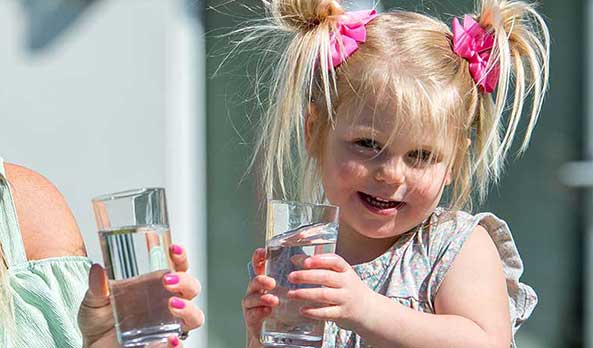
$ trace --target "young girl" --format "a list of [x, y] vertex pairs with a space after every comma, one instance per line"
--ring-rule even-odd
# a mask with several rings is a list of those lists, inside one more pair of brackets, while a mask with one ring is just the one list
[[[453, 19], [451, 26], [421, 14], [401, 11], [379, 14], [372, 11], [347, 12], [336, 0], [273, 0], [268, 3], [272, 25], [261, 26], [286, 32], [291, 37], [279, 63], [272, 88], [273, 98], [260, 148], [264, 155], [264, 182], [268, 196], [334, 204], [340, 207], [340, 228], [336, 254], [313, 256], [304, 261], [304, 269], [288, 275], [291, 282], [324, 286], [288, 291], [288, 298], [311, 301], [317, 305], [301, 309], [301, 315], [327, 321], [323, 348], [354, 347], [428, 347], [514, 347], [514, 334], [531, 313], [538, 299], [530, 287], [518, 281], [524, 267], [506, 223], [490, 213], [467, 214], [473, 194], [483, 200], [490, 184], [498, 181], [508, 151], [515, 136], [528, 94], [528, 118], [521, 150], [525, 151], [539, 114], [548, 79], [549, 38], [546, 26], [531, 4], [512, 0], [482, 0], [476, 13]], [[267, 291], [274, 289], [274, 280], [263, 275], [264, 251], [257, 249], [252, 259], [253, 273], [243, 303], [249, 347], [261, 347], [258, 338], [263, 321], [280, 300]], [[448, 208], [438, 208], [445, 189]], [[256, 31], [247, 41], [266, 31]]]

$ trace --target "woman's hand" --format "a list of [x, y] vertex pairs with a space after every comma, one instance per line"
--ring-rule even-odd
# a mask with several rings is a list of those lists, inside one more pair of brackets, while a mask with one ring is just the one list
[[252, 263], [256, 276], [250, 281], [244, 298], [242, 304], [244, 319], [247, 329], [247, 346], [250, 348], [261, 347], [259, 340], [260, 333], [263, 321], [271, 314], [272, 308], [278, 305], [279, 301], [278, 297], [271, 294], [265, 293], [274, 289], [276, 285], [274, 279], [264, 275], [265, 250], [260, 248], [255, 250], [252, 259]]
[[302, 315], [313, 319], [334, 321], [341, 327], [347, 329], [356, 329], [358, 323], [365, 317], [369, 307], [368, 303], [376, 294], [364, 284], [349, 264], [341, 257], [335, 254], [322, 254], [306, 258], [303, 262], [303, 270], [291, 272], [288, 277], [289, 281], [295, 284], [311, 284], [323, 286], [318, 288], [305, 288], [288, 291], [287, 298], [315, 302], [322, 306], [305, 307], [300, 310]]
[[[105, 272], [100, 265], [94, 264], [91, 269], [89, 276], [89, 288], [80, 307], [78, 319], [83, 338], [85, 348], [114, 348], [119, 347], [116, 336], [114, 325], [114, 321]], [[204, 316], [201, 310], [190, 302], [194, 298], [199, 295], [201, 288], [200, 284], [197, 280], [186, 273], [189, 264], [184, 249], [176, 245], [172, 245], [169, 251], [176, 271], [170, 273], [163, 277], [164, 287], [177, 296], [169, 298], [169, 308], [172, 314], [180, 319], [182, 323], [182, 331], [188, 331], [200, 327], [204, 321]], [[168, 348], [174, 348], [182, 347], [180, 340], [173, 335], [168, 338]]]

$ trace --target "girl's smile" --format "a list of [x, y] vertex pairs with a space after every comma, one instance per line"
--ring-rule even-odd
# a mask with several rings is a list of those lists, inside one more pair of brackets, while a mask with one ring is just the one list
[[399, 211], [405, 207], [406, 203], [402, 201], [383, 199], [379, 197], [364, 193], [365, 192], [358, 192], [358, 195], [363, 205], [372, 213], [383, 216], [395, 216], [397, 213]]
[[[391, 245], [394, 238], [410, 230], [425, 220], [439, 203], [443, 190], [450, 180], [449, 160], [450, 156], [443, 146], [437, 146], [436, 141], [439, 137], [433, 134], [411, 134], [396, 124], [393, 110], [368, 106], [361, 108], [360, 112], [353, 112], [346, 107], [338, 107], [336, 125], [328, 130], [321, 154], [320, 171], [326, 196], [331, 203], [340, 206], [340, 233], [344, 243], [354, 243], [361, 237], [385, 241], [384, 246], [371, 255], [355, 257], [365, 259], [375, 257]], [[342, 245], [348, 249], [354, 248]], [[372, 101], [367, 105], [374, 105]]]

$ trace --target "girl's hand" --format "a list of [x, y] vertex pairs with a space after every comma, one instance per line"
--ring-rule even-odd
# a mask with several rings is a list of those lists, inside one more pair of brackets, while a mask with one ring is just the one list
[[[91, 269], [89, 276], [89, 288], [81, 305], [79, 312], [78, 319], [83, 338], [84, 348], [114, 348], [119, 347], [116, 336], [114, 325], [114, 321], [107, 283], [107, 278], [103, 269], [100, 265], [94, 264]], [[194, 278], [187, 274], [188, 264], [186, 253], [180, 246], [172, 245], [169, 251], [176, 271], [168, 274], [163, 278], [164, 287], [176, 295], [169, 299], [169, 308], [172, 314], [181, 319], [183, 331], [188, 331], [200, 327], [204, 321], [204, 315], [198, 308], [189, 301], [196, 297], [200, 291], [200, 283]], [[174, 348], [182, 347], [180, 340], [173, 335], [168, 338], [168, 348]]]
[[256, 276], [250, 281], [244, 298], [242, 304], [244, 319], [247, 329], [247, 346], [253, 348], [262, 346], [259, 340], [262, 324], [265, 318], [271, 314], [272, 308], [278, 305], [279, 301], [278, 297], [271, 294], [267, 294], [266, 292], [274, 289], [276, 285], [274, 279], [263, 275], [264, 271], [265, 255], [265, 249], [259, 248], [254, 251], [252, 259], [252, 263]]
[[365, 316], [365, 312], [370, 308], [368, 302], [374, 298], [375, 293], [364, 284], [349, 264], [341, 257], [335, 254], [323, 254], [310, 257], [304, 260], [303, 265], [304, 270], [296, 271], [289, 274], [288, 280], [295, 284], [311, 284], [324, 286], [319, 288], [307, 288], [288, 291], [287, 297], [294, 299], [316, 302], [323, 306], [304, 307], [300, 310], [302, 315], [313, 319], [334, 321], [342, 328], [353, 330]]

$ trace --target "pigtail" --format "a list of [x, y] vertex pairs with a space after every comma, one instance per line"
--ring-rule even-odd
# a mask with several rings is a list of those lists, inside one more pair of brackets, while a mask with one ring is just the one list
[[[508, 0], [481, 0], [477, 17], [480, 26], [494, 34], [494, 43], [488, 69], [499, 69], [500, 74], [496, 90], [491, 95], [480, 91], [477, 97], [477, 108], [474, 123], [474, 165], [473, 172], [476, 173], [478, 193], [481, 201], [486, 195], [488, 183], [498, 181], [504, 165], [504, 160], [511, 146], [517, 130], [527, 97], [531, 95], [532, 101], [528, 110], [529, 114], [524, 137], [519, 150], [520, 155], [526, 150], [540, 113], [544, 96], [548, 87], [549, 55], [549, 33], [543, 18], [537, 13], [533, 5], [522, 1]], [[508, 111], [508, 116], [505, 121], [502, 114]]]
[[[256, 147], [256, 153], [263, 157], [263, 184], [268, 199], [274, 198], [276, 191], [285, 199], [309, 191], [304, 189], [301, 192], [298, 182], [312, 183], [316, 181], [309, 177], [314, 166], [310, 165], [305, 152], [303, 129], [306, 114], [314, 88], [320, 88], [324, 99], [323, 104], [327, 106], [327, 113], [331, 120], [331, 92], [335, 83], [335, 74], [333, 69], [321, 68], [330, 66], [330, 34], [335, 26], [335, 18], [345, 12], [336, 0], [273, 0], [265, 2], [270, 23], [266, 28], [272, 31], [280, 31], [288, 36], [288, 43], [277, 64], [273, 74], [273, 80], [270, 91], [268, 112], [264, 120], [262, 136]], [[287, 187], [291, 182], [293, 186]]]

